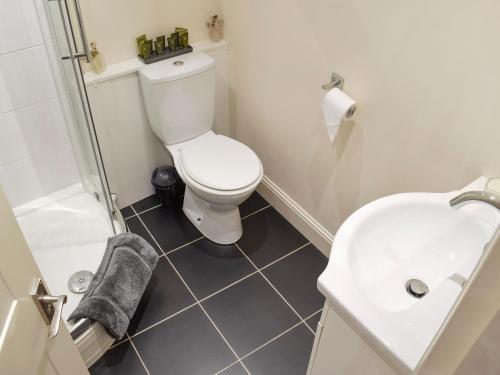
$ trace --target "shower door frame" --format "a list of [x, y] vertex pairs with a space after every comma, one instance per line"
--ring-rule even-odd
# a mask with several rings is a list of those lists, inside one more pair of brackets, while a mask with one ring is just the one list
[[[95, 127], [90, 104], [84, 82], [84, 76], [79, 59], [86, 58], [89, 62], [89, 55], [87, 41], [80, 6], [78, 0], [34, 0], [41, 26], [44, 40], [47, 47], [51, 46], [52, 51], [51, 66], [56, 82], [59, 78], [61, 85], [56, 84], [58, 95], [62, 107], [68, 107], [63, 109], [75, 155], [85, 190], [93, 194], [106, 210], [114, 233], [123, 232], [126, 228], [121, 214], [111, 194]], [[70, 330], [71, 337], [75, 340], [93, 324], [89, 319], [80, 319]], [[58, 38], [54, 17], [56, 16], [50, 7], [50, 3], [57, 4], [59, 20], [64, 32], [64, 38]], [[72, 78], [67, 77], [70, 73], [65, 69], [65, 64], [71, 63]], [[72, 1], [74, 16], [77, 20], [72, 19], [68, 2]], [[57, 41], [63, 42], [66, 47], [65, 52]], [[78, 33], [75, 32], [74, 24], [78, 25]], [[81, 38], [79, 47], [77, 35]], [[72, 97], [71, 93], [76, 94], [77, 98]], [[83, 114], [83, 118], [78, 116], [79, 113]], [[95, 181], [94, 174], [99, 181]], [[82, 48], [84, 52], [79, 52]], [[74, 78], [74, 82], [69, 80]], [[86, 147], [88, 143], [91, 147]], [[64, 103], [61, 97], [65, 99]]]
[[[57, 55], [56, 61], [51, 61], [52, 69], [56, 69], [53, 65], [57, 62], [57, 71], [54, 75], [61, 74], [65, 91], [69, 101], [72, 118], [68, 122], [72, 121], [77, 129], [86, 132], [84, 136], [90, 145], [90, 149], [73, 138], [81, 138], [74, 134], [71, 138], [76, 157], [83, 183], [85, 189], [96, 196], [97, 200], [102, 203], [107, 212], [115, 234], [120, 231], [115, 226], [116, 220], [120, 226], [121, 231], [125, 230], [125, 225], [117, 207], [115, 206], [109, 186], [89, 100], [86, 88], [80, 59], [84, 58], [90, 63], [90, 56], [86, 34], [79, 0], [37, 0], [39, 9], [41, 5], [48, 25], [50, 36], [44, 34], [44, 39], [52, 38], [54, 40], [58, 40], [53, 17], [56, 16], [49, 7], [49, 3], [56, 3], [59, 11], [59, 17], [64, 33], [64, 43], [67, 50], [63, 51], [58, 42], [51, 43]], [[75, 100], [70, 94], [72, 88], [68, 82], [67, 73], [63, 64], [70, 63], [77, 92], [73, 92], [79, 98]], [[78, 106], [81, 111], [84, 121], [79, 121], [76, 111]], [[97, 182], [92, 178], [92, 172], [94, 168], [99, 181]], [[88, 156], [84, 151], [91, 152], [90, 162]]]

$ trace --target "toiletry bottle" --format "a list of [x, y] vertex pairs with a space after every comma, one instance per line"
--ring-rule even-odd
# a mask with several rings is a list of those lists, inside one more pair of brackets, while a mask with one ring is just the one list
[[90, 52], [92, 59], [92, 70], [97, 74], [101, 74], [106, 68], [106, 66], [101, 53], [97, 50], [95, 41], [94, 43], [93, 41], [91, 44], [91, 52]]

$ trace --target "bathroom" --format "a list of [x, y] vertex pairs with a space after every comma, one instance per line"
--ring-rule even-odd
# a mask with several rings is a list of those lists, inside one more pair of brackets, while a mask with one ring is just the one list
[[[489, 0], [473, 2], [320, 1], [164, 0], [0, 0], [0, 200], [0, 373], [37, 374], [500, 374], [500, 342], [498, 248], [500, 154], [495, 140], [500, 139], [498, 98], [500, 53], [497, 47], [499, 3]], [[115, 267], [124, 279], [116, 290], [137, 301], [118, 334], [94, 317], [69, 319], [106, 264], [110, 238], [129, 238], [137, 235], [154, 259], [147, 275], [138, 279], [135, 267]], [[163, 35], [165, 52], [174, 31], [187, 29], [192, 51], [145, 65], [138, 40], [143, 34], [154, 45]], [[155, 192], [152, 175], [156, 167], [173, 174], [177, 182], [172, 202]], [[181, 127], [164, 131], [168, 121], [181, 123]], [[132, 290], [133, 280], [142, 282], [140, 291]]]

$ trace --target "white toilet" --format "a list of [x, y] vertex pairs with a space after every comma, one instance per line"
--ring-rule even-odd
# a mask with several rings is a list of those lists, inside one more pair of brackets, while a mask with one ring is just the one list
[[139, 71], [149, 123], [155, 133], [161, 140], [172, 156], [179, 175], [186, 185], [183, 207], [183, 211], [204, 236], [217, 243], [229, 244], [238, 240], [242, 234], [241, 220], [238, 206], [250, 196], [262, 179], [263, 168], [260, 160], [252, 150], [238, 141], [215, 133], [211, 130], [214, 122], [215, 90], [215, 61], [204, 53], [196, 52], [148, 65]]

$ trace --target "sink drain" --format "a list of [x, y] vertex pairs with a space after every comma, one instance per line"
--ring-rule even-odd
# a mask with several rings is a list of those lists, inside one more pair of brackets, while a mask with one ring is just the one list
[[422, 281], [418, 279], [409, 279], [405, 284], [406, 291], [412, 296], [416, 298], [421, 298], [426, 295], [429, 291], [429, 287]]
[[68, 286], [69, 290], [75, 293], [84, 293], [88, 288], [91, 281], [93, 277], [93, 273], [89, 271], [78, 271], [71, 276], [68, 281]]

